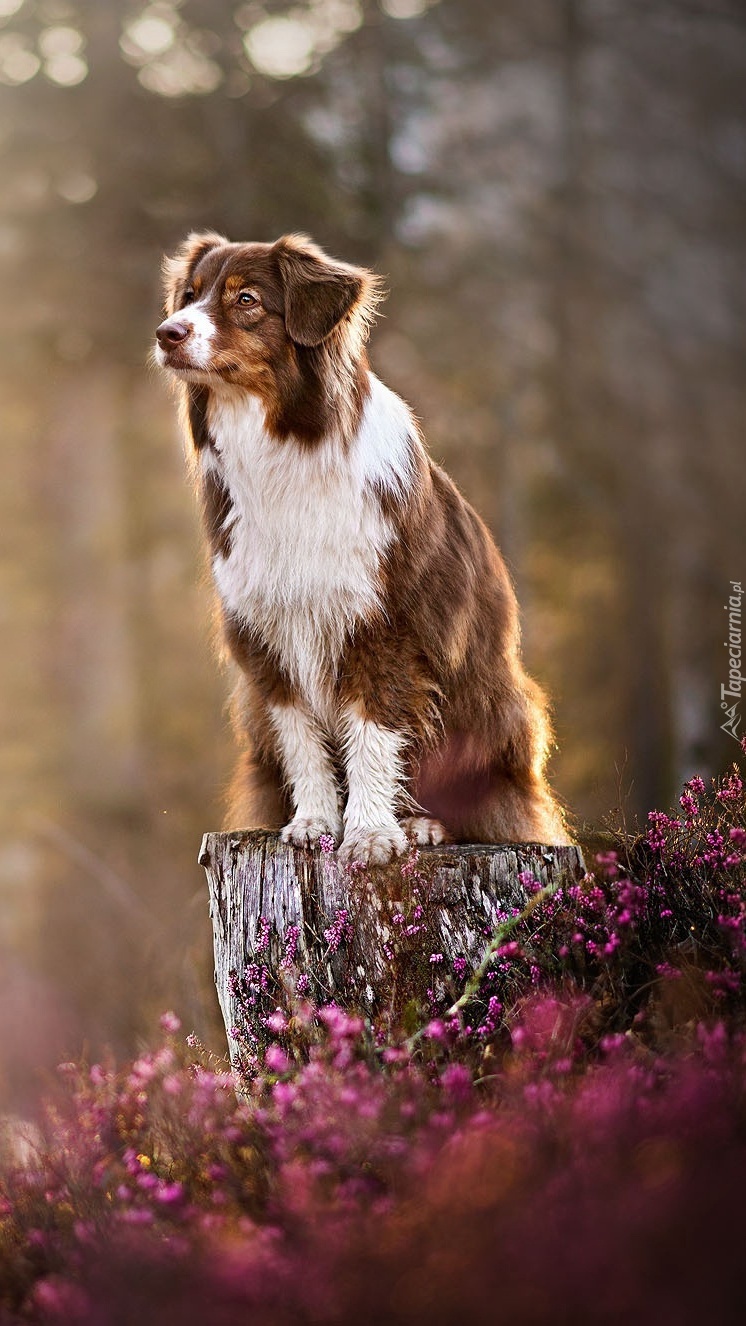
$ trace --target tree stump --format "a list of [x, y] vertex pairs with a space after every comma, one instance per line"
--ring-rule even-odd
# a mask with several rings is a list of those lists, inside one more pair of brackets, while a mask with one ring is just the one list
[[235, 1067], [239, 1062], [247, 1008], [264, 1009], [283, 1002], [282, 995], [306, 996], [317, 1004], [332, 1003], [359, 1010], [373, 1019], [383, 1014], [404, 1023], [458, 991], [453, 972], [470, 973], [479, 963], [498, 924], [525, 907], [540, 885], [576, 881], [586, 872], [581, 851], [575, 846], [507, 845], [457, 845], [423, 847], [389, 866], [360, 869], [339, 864], [334, 853], [297, 849], [264, 831], [205, 834], [198, 860], [207, 873], [214, 938], [216, 987]]

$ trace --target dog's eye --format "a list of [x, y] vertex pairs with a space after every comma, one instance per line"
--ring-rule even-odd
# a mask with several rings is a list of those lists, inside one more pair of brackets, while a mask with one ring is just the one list
[[192, 287], [188, 287], [184, 292], [182, 303], [184, 306], [194, 301], [195, 296], [195, 292]]
[[237, 304], [247, 307], [251, 307], [255, 305], [259, 302], [256, 296], [249, 291], [244, 291], [239, 292], [237, 299]]

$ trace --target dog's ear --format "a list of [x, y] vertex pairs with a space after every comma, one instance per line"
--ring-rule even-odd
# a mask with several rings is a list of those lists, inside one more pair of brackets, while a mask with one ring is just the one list
[[173, 256], [164, 258], [163, 267], [164, 303], [167, 316], [171, 317], [180, 303], [180, 297], [199, 261], [212, 249], [230, 243], [227, 239], [216, 232], [191, 232]]
[[316, 346], [326, 339], [337, 325], [348, 316], [355, 314], [361, 324], [368, 324], [380, 297], [378, 278], [371, 272], [332, 259], [304, 235], [287, 235], [278, 240], [274, 247], [284, 290], [286, 328], [292, 340], [303, 346]]

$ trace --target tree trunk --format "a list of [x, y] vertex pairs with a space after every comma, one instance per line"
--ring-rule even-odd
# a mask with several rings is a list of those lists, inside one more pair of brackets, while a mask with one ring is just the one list
[[205, 834], [199, 858], [207, 873], [214, 937], [216, 986], [235, 1065], [239, 1063], [246, 1020], [295, 994], [361, 1011], [373, 1018], [382, 1013], [402, 1021], [449, 995], [458, 996], [464, 978], [479, 962], [498, 923], [524, 908], [539, 885], [578, 880], [586, 870], [579, 847], [523, 845], [467, 845], [425, 848], [388, 867], [362, 870], [339, 865], [334, 854], [294, 849], [266, 831]]

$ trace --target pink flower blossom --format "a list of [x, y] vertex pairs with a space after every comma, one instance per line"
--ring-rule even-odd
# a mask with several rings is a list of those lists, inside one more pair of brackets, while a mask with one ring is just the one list
[[281, 1075], [287, 1073], [291, 1066], [291, 1062], [282, 1048], [276, 1045], [270, 1045], [265, 1052], [265, 1062], [270, 1071]]
[[155, 1198], [161, 1205], [174, 1205], [182, 1202], [185, 1196], [185, 1190], [183, 1185], [179, 1182], [164, 1183], [159, 1187], [155, 1194]]

